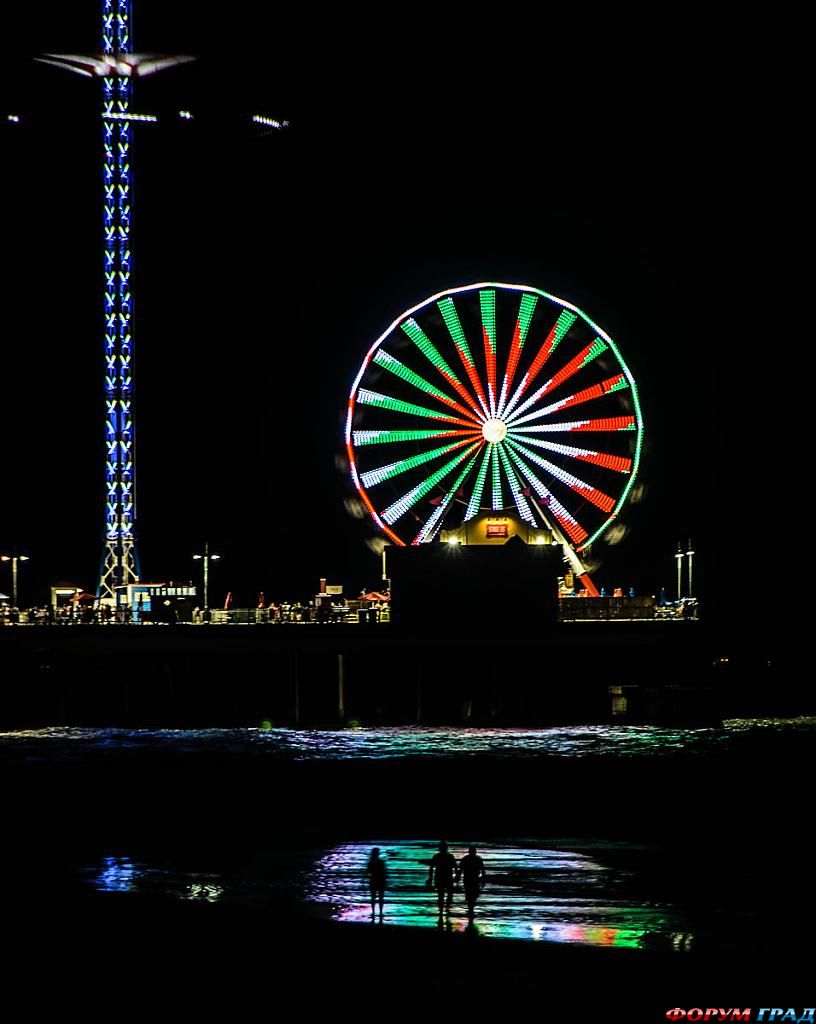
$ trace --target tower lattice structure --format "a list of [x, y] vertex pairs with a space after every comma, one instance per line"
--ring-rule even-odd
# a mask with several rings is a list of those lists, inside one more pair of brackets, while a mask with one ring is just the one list
[[[131, 241], [132, 195], [130, 155], [131, 136], [130, 105], [132, 82], [129, 74], [103, 76], [103, 128], [104, 244], [105, 460], [106, 492], [105, 519], [105, 544], [97, 592], [101, 599], [113, 599], [115, 586], [139, 581], [139, 567], [135, 536], [135, 500], [133, 386], [133, 298], [131, 284]], [[113, 57], [132, 52], [131, 19], [131, 0], [103, 0], [102, 53]]]

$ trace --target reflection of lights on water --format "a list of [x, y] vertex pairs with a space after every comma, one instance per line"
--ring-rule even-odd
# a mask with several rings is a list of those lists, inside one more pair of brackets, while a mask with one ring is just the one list
[[[480, 935], [617, 948], [659, 947], [682, 950], [689, 948], [675, 911], [624, 897], [621, 889], [631, 873], [607, 866], [580, 852], [483, 844], [478, 849], [487, 866], [487, 883], [477, 903], [476, 918]], [[436, 843], [421, 841], [381, 846], [388, 871], [384, 919], [391, 924], [418, 927], [437, 927], [438, 911], [435, 894], [426, 888], [429, 862], [436, 850]], [[334, 918], [344, 922], [370, 922], [370, 898], [365, 881], [365, 867], [372, 846], [349, 844], [334, 848], [318, 861], [306, 885], [307, 900], [332, 905]], [[450, 931], [469, 931], [463, 894], [457, 889], [450, 918], [443, 926]], [[458, 860], [464, 855], [467, 846], [451, 844], [451, 851]]]
[[97, 870], [89, 876], [90, 883], [100, 892], [160, 893], [180, 899], [215, 903], [225, 896], [225, 887], [218, 876], [191, 873], [133, 862], [125, 856], [107, 856]]
[[727, 742], [731, 734], [730, 730], [710, 728], [687, 729], [656, 726], [609, 725], [587, 725], [539, 729], [398, 727], [363, 728], [356, 730], [301, 730], [273, 729], [262, 735], [255, 733], [255, 742], [298, 759], [396, 758], [409, 756], [448, 757], [488, 754], [494, 757], [511, 757], [537, 755], [556, 757], [650, 757], [709, 750]]
[[532, 756], [577, 759], [683, 756], [695, 756], [728, 751], [736, 742], [742, 750], [747, 741], [766, 742], [768, 733], [808, 737], [816, 731], [816, 717], [726, 720], [721, 727], [681, 728], [657, 726], [611, 725], [570, 726], [536, 729], [398, 727], [362, 728], [353, 730], [225, 729], [180, 730], [137, 730], [64, 727], [0, 732], [0, 744], [17, 754], [50, 759], [81, 756], [103, 750], [160, 749], [266, 753], [298, 760], [380, 759], [422, 756], [434, 759], [486, 754], [496, 758], [523, 758]]
[[[641, 948], [647, 933], [645, 929], [632, 929], [590, 926], [578, 924], [551, 924], [535, 923], [530, 925], [531, 936], [533, 940], [544, 940], [562, 943], [598, 946], [613, 946], [617, 948]], [[673, 948], [682, 949], [675, 942], [676, 936], [671, 935]]]
[[102, 869], [94, 880], [97, 890], [111, 892], [125, 892], [133, 890], [137, 874], [136, 868], [131, 861], [126, 858], [108, 857], [104, 860]]
[[209, 902], [217, 902], [222, 896], [224, 892], [223, 887], [216, 884], [209, 883], [190, 883], [187, 888], [184, 898], [191, 900], [197, 900]]

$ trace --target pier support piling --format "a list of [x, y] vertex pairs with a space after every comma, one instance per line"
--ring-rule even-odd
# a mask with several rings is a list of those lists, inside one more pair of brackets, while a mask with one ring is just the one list
[[293, 664], [292, 668], [293, 674], [293, 697], [294, 701], [293, 710], [294, 724], [297, 728], [300, 723], [300, 672], [299, 653], [296, 649], [293, 653]]
[[345, 722], [345, 665], [344, 654], [340, 653], [337, 656], [337, 670], [338, 692], [338, 717], [341, 723]]

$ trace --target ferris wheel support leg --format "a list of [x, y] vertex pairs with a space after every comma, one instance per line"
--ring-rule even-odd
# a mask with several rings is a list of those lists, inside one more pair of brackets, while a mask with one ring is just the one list
[[587, 572], [579, 575], [579, 579], [582, 585], [591, 597], [599, 597], [600, 593], [591, 578]]
[[586, 567], [578, 555], [571, 546], [556, 520], [543, 509], [533, 493], [529, 491], [529, 497], [542, 519], [546, 524], [562, 548], [565, 560], [590, 596], [599, 597], [600, 593], [592, 580]]

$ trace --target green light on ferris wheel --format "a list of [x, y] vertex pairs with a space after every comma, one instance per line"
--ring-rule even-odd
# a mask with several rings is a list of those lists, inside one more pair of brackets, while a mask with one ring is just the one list
[[413, 441], [457, 436], [461, 436], [466, 431], [460, 430], [426, 430], [420, 429], [412, 430], [358, 430], [353, 432], [353, 440], [355, 446]]
[[466, 458], [471, 454], [475, 445], [472, 446], [456, 456], [424, 480], [418, 484], [399, 499], [383, 511], [382, 518], [387, 524], [392, 525], [419, 500], [426, 495], [443, 479], [451, 472]]
[[480, 509], [481, 502], [487, 475], [488, 467], [492, 452], [493, 445], [486, 445], [481, 463], [464, 519], [466, 521], [474, 517]]
[[483, 328], [491, 349], [494, 355], [496, 351], [496, 344], [495, 291], [491, 290], [483, 290], [479, 294]]
[[538, 301], [538, 297], [530, 293], [524, 293], [521, 299], [518, 317], [519, 327], [519, 349], [523, 348], [529, 329], [530, 324]]
[[444, 400], [452, 401], [444, 392], [437, 388], [417, 373], [380, 348], [375, 355], [372, 361], [412, 384], [426, 393]]
[[361, 480], [366, 487], [370, 487], [422, 465], [452, 451], [461, 446], [469, 443], [469, 438], [433, 449], [427, 452], [406, 458], [374, 470], [366, 472], [361, 475]]
[[410, 318], [401, 324], [402, 329], [432, 364], [453, 380], [461, 384], [451, 368], [419, 325], [411, 318]]
[[460, 424], [471, 428], [474, 424], [470, 421], [447, 415], [443, 412], [434, 410], [399, 399], [362, 389], [358, 392], [357, 400], [360, 404], [383, 408], [393, 411]]
[[455, 305], [450, 297], [446, 297], [438, 302], [437, 305], [444, 319], [456, 347], [464, 357], [468, 364], [473, 365], [474, 361], [466, 338], [463, 331]]

